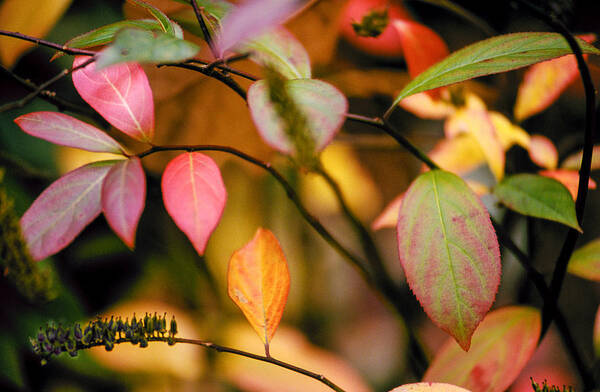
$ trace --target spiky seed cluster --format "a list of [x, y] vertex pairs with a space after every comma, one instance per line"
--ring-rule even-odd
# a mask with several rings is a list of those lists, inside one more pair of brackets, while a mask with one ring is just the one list
[[53, 355], [58, 355], [64, 352], [68, 353], [73, 357], [77, 356], [79, 350], [103, 345], [107, 351], [111, 351], [115, 344], [129, 342], [142, 348], [147, 347], [149, 341], [164, 341], [171, 345], [176, 344], [174, 339], [177, 332], [177, 325], [174, 315], [170, 322], [170, 327], [167, 331], [166, 313], [161, 317], [155, 312], [153, 316], [146, 313], [144, 317], [137, 320], [135, 313], [130, 321], [127, 317], [124, 321], [121, 317], [98, 318], [88, 323], [83, 330], [79, 323], [66, 327], [49, 322], [45, 328], [40, 328], [36, 338], [29, 337], [35, 353], [42, 357], [43, 365]]

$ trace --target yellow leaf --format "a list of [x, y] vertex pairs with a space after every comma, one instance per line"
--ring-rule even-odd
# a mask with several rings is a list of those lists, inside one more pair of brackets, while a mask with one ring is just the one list
[[440, 99], [435, 99], [431, 97], [431, 95], [426, 92], [415, 94], [403, 99], [399, 102], [399, 106], [418, 117], [426, 119], [442, 119], [447, 117], [454, 113], [456, 109], [455, 106], [448, 102]]
[[431, 159], [443, 169], [454, 173], [458, 175], [464, 174], [476, 168], [485, 162], [485, 157], [479, 145], [473, 136], [469, 134], [462, 134], [450, 139], [442, 139], [436, 145], [428, 154]]
[[504, 174], [505, 155], [503, 147], [500, 141], [493, 123], [486, 109], [477, 102], [474, 106], [458, 109], [454, 114], [449, 117], [445, 124], [445, 133], [447, 138], [452, 138], [461, 133], [467, 133], [473, 136], [479, 145], [487, 163], [491, 171], [497, 180], [501, 180]]
[[546, 137], [541, 135], [532, 135], [530, 140], [529, 153], [532, 162], [541, 167], [547, 169], [556, 169], [558, 162], [558, 152], [552, 141]]
[[108, 160], [126, 159], [124, 155], [118, 154], [96, 152], [92, 152], [74, 148], [60, 146], [56, 148], [57, 158], [57, 164], [59, 173], [63, 174], [89, 163]]
[[488, 114], [496, 130], [499, 139], [505, 151], [516, 144], [526, 149], [529, 149], [530, 138], [529, 134], [520, 127], [511, 123], [505, 116], [497, 112], [489, 111]]
[[[346, 391], [359, 392], [369, 392], [370, 390], [357, 371], [339, 356], [333, 353], [312, 345], [302, 333], [295, 329], [282, 325], [278, 333], [278, 337], [271, 346], [271, 351], [275, 358], [323, 375]], [[217, 358], [217, 369], [221, 372], [241, 390], [251, 392], [331, 392], [330, 388], [316, 380], [300, 374], [266, 363], [232, 355], [222, 355]], [[241, 324], [229, 325], [221, 339], [226, 345], [254, 353], [260, 353], [261, 348], [258, 342], [250, 331]]]
[[229, 262], [228, 279], [228, 293], [230, 297], [243, 312], [249, 322], [263, 341], [267, 355], [269, 355], [269, 344], [281, 319], [289, 292], [290, 278], [286, 259], [276, 237], [268, 230], [259, 228], [252, 240], [233, 254]]
[[[381, 196], [375, 183], [366, 169], [364, 169], [353, 150], [347, 145], [337, 143], [329, 146], [321, 153], [321, 160], [324, 168], [338, 184], [351, 210], [355, 212], [361, 219], [370, 219], [381, 209]], [[311, 211], [318, 215], [334, 214], [340, 211], [339, 204], [333, 192], [320, 175], [310, 173], [302, 177], [301, 188], [301, 196], [303, 201]]]
[[[29, 0], [25, 2], [21, 0], [5, 0], [0, 7], [0, 28], [5, 30], [14, 31], [39, 38], [43, 38], [52, 28], [71, 4], [72, 0]], [[26, 41], [8, 37], [0, 37], [0, 61], [6, 66], [11, 67], [25, 50], [35, 45]]]

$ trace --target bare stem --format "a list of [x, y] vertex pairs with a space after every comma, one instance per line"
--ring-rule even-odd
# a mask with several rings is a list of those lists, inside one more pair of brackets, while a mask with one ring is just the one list
[[206, 42], [209, 46], [214, 57], [218, 59], [219, 55], [214, 45], [214, 42], [211, 33], [207, 24], [204, 15], [204, 9], [199, 7], [195, 0], [190, 0], [193, 9], [200, 26]]
[[197, 66], [191, 64], [169, 63], [167, 64], [159, 64], [159, 66], [168, 66], [173, 67], [182, 68], [199, 72], [205, 75], [213, 78], [223, 83], [230, 88], [242, 98], [246, 101], [247, 97], [246, 91], [236, 82], [230, 77], [224, 74], [213, 69], [207, 70], [205, 67]]
[[75, 55], [81, 55], [94, 56], [97, 52], [81, 49], [71, 48], [52, 42], [41, 39], [16, 32], [9, 31], [0, 29], [0, 35], [7, 36], [35, 43], [39, 45], [49, 47], [68, 54]]

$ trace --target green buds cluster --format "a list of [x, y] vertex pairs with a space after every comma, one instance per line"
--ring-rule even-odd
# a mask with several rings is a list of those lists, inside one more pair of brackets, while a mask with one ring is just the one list
[[139, 319], [134, 314], [130, 321], [128, 317], [124, 320], [120, 317], [98, 318], [88, 323], [86, 327], [82, 329], [79, 323], [75, 323], [73, 326], [65, 327], [60, 324], [49, 322], [45, 328], [41, 327], [36, 337], [30, 339], [34, 352], [42, 357], [42, 365], [52, 356], [67, 352], [73, 357], [77, 356], [79, 350], [103, 345], [107, 351], [111, 351], [115, 344], [129, 342], [142, 348], [147, 347], [149, 341], [163, 341], [171, 345], [175, 344], [175, 336], [177, 332], [177, 325], [174, 315], [167, 330], [166, 312], [163, 317], [156, 314], [152, 315], [146, 313], [144, 317]]

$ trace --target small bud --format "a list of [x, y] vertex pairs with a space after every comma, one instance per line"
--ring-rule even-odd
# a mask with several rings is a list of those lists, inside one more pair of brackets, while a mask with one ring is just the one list
[[148, 341], [145, 336], [142, 336], [140, 339], [140, 346], [141, 348], [145, 348], [148, 347]]
[[178, 331], [177, 330], [177, 324], [175, 318], [175, 316], [173, 316], [170, 325], [170, 330], [169, 332], [171, 336], [175, 336], [176, 335]]
[[76, 340], [79, 341], [82, 339], [83, 335], [80, 324], [79, 323], [75, 323], [73, 330], [73, 334]]
[[108, 351], [112, 351], [114, 347], [114, 342], [110, 341], [105, 341], [105, 350]]

